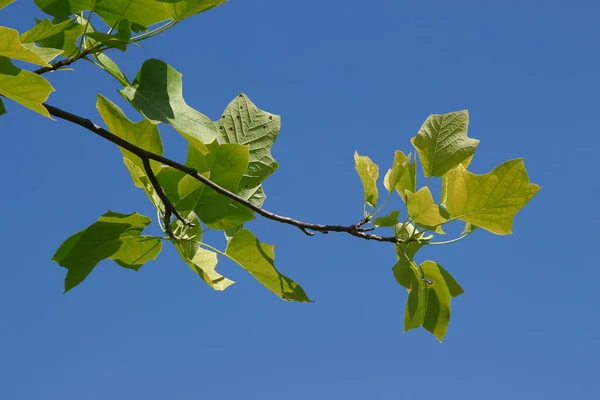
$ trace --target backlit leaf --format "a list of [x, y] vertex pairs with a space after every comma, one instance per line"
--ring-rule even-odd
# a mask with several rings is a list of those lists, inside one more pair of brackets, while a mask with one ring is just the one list
[[451, 169], [462, 163], [468, 164], [467, 160], [471, 159], [478, 144], [479, 140], [472, 139], [467, 137], [467, 132], [469, 120], [468, 110], [463, 110], [446, 114], [434, 114], [430, 115], [420, 129], [416, 136], [410, 140], [419, 153], [425, 176], [442, 176]]
[[394, 226], [399, 223], [398, 222], [398, 218], [400, 211], [396, 210], [385, 216], [374, 219], [373, 224], [376, 227], [389, 227]]
[[51, 66], [41, 57], [35, 52], [23, 46], [19, 39], [19, 34], [17, 30], [12, 29], [5, 27], [0, 27], [0, 56], [1, 56], [42, 66]]
[[487, 174], [479, 175], [469, 172], [461, 165], [449, 172], [446, 177], [448, 186], [446, 203], [448, 212], [455, 218], [468, 222], [494, 233], [503, 235], [512, 233], [512, 224], [515, 214], [528, 203], [540, 189], [538, 185], [530, 183], [523, 159], [513, 159], [503, 163]]
[[47, 80], [33, 72], [22, 70], [13, 65], [8, 58], [0, 56], [0, 94], [46, 117], [50, 118], [48, 111], [42, 104], [47, 100], [50, 94], [54, 89]]
[[98, 221], [81, 231], [71, 236], [62, 244], [53, 257], [54, 261], [68, 270], [65, 280], [65, 292], [80, 284], [91, 272], [100, 261], [109, 258], [115, 261], [122, 267], [137, 270], [147, 261], [155, 259], [162, 247], [160, 239], [146, 236], [140, 236], [144, 228], [149, 225], [151, 221], [148, 217], [135, 213], [126, 215], [109, 211], [98, 219]]
[[235, 143], [249, 145], [250, 151], [249, 165], [240, 185], [250, 188], [257, 186], [278, 168], [278, 164], [271, 154], [271, 147], [281, 128], [281, 117], [259, 109], [244, 93], [240, 93], [227, 107], [219, 120], [214, 122], [218, 126], [220, 143]]
[[408, 200], [407, 205], [407, 210], [412, 221], [421, 226], [427, 228], [435, 228], [436, 233], [444, 233], [440, 225], [445, 223], [447, 220], [441, 215], [439, 207], [435, 204], [431, 193], [427, 187], [424, 187], [415, 193], [406, 192]]
[[404, 172], [395, 188], [397, 192], [400, 196], [403, 201], [406, 202], [406, 190], [412, 193], [416, 192], [416, 160], [413, 159], [412, 161], [408, 163], [406, 167]]
[[0, 9], [4, 8], [5, 7], [15, 1], [16, 0], [0, 0]]
[[64, 21], [54, 24], [49, 20], [45, 19], [37, 23], [34, 27], [20, 35], [20, 42], [25, 43], [37, 42], [41, 40], [46, 39], [52, 36], [59, 34], [67, 29], [72, 27], [76, 25], [77, 23], [75, 18], [71, 18]]
[[229, 241], [225, 253], [237, 262], [262, 284], [267, 288], [285, 300], [304, 302], [311, 302], [302, 288], [295, 282], [280, 273], [274, 266], [274, 246], [260, 242], [248, 229], [240, 229]]
[[[63, 56], [68, 57], [74, 55], [79, 49], [78, 39], [82, 35], [86, 25], [84, 18], [78, 16], [75, 20], [76, 22], [62, 31], [45, 38], [41, 39], [38, 41], [41, 46], [48, 48], [54, 48], [64, 51]], [[52, 22], [54, 24], [60, 24], [72, 20], [68, 17], [63, 18], [54, 18]], [[88, 31], [94, 31], [90, 23], [87, 26]]]
[[395, 154], [393, 164], [391, 169], [389, 169], [384, 177], [384, 185], [386, 189], [390, 192], [396, 188], [405, 172], [407, 167], [410, 162], [410, 154], [408, 157], [401, 151], [396, 151]]
[[379, 175], [379, 167], [375, 164], [372, 161], [368, 156], [360, 156], [356, 151], [354, 156], [355, 166], [364, 188], [364, 201], [372, 207], [376, 205], [378, 198], [377, 180]]

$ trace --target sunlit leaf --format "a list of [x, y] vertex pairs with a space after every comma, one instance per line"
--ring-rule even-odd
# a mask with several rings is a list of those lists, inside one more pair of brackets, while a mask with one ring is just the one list
[[404, 172], [395, 188], [397, 192], [400, 196], [403, 201], [406, 202], [406, 191], [412, 193], [416, 192], [416, 160], [413, 159], [413, 161], [409, 162], [406, 167]]
[[280, 130], [281, 124], [280, 117], [259, 109], [244, 93], [240, 93], [227, 107], [219, 120], [215, 122], [219, 130], [219, 143], [236, 143], [248, 145], [250, 149], [249, 167], [241, 182], [242, 187], [252, 188], [259, 184], [278, 168], [278, 164], [271, 154], [271, 147]]
[[50, 94], [54, 89], [47, 80], [33, 72], [22, 70], [13, 65], [8, 58], [0, 56], [0, 94], [46, 117], [50, 118], [49, 111], [41, 104], [47, 100]]
[[169, 14], [173, 20], [178, 21], [208, 10], [226, 2], [228, 0], [182, 0], [178, 1], [168, 0], [157, 0], [163, 2]]
[[54, 24], [49, 20], [45, 19], [37, 23], [34, 27], [20, 35], [20, 42], [25, 43], [37, 42], [39, 41], [61, 33], [70, 28], [75, 26], [77, 23], [75, 18], [71, 18], [64, 21]]
[[295, 282], [280, 273], [274, 266], [274, 246], [260, 242], [248, 229], [240, 229], [229, 241], [225, 253], [238, 263], [264, 286], [285, 300], [304, 302], [309, 302], [311, 301], [307, 296], [303, 289]]
[[478, 144], [479, 140], [472, 139], [467, 137], [467, 132], [469, 120], [468, 110], [464, 110], [445, 114], [433, 114], [429, 116], [420, 129], [416, 136], [410, 140], [418, 152], [422, 163], [425, 176], [442, 176], [447, 172], [458, 165], [471, 159]]
[[33, 43], [24, 43], [22, 46], [34, 52], [47, 63], [53, 60], [64, 52], [63, 50], [51, 48], [52, 47], [40, 47]]
[[379, 175], [379, 167], [375, 164], [372, 161], [368, 156], [360, 156], [356, 151], [354, 156], [355, 166], [364, 188], [364, 201], [372, 207], [376, 205], [378, 198], [377, 180]]
[[99, 64], [103, 67], [103, 69], [119, 81], [122, 85], [126, 86], [129, 85], [129, 80], [116, 63], [104, 53], [95, 53], [94, 57]]
[[469, 172], [461, 165], [449, 172], [446, 177], [448, 186], [446, 203], [448, 212], [455, 218], [468, 222], [494, 233], [503, 235], [512, 233], [512, 224], [515, 214], [528, 203], [540, 189], [538, 185], [530, 183], [523, 159], [513, 159], [500, 165], [487, 174], [479, 175]]
[[398, 150], [395, 154], [393, 163], [392, 168], [389, 169], [384, 177], [384, 187], [390, 192], [396, 188], [405, 172], [410, 162], [410, 155], [407, 157], [403, 152]]
[[60, 265], [68, 269], [67, 275], [65, 279], [65, 292], [80, 284], [92, 271], [99, 262], [109, 258], [117, 262], [120, 266], [130, 269], [138, 270], [145, 262], [155, 259], [162, 247], [160, 239], [146, 236], [140, 236], [144, 228], [152, 222], [149, 218], [137, 213], [129, 214], [120, 214], [109, 211], [98, 219], [94, 224], [68, 238], [58, 249], [52, 259]]
[[388, 215], [374, 219], [372, 224], [376, 227], [389, 227], [394, 226], [399, 223], [398, 222], [398, 217], [400, 213], [401, 212], [397, 210], [390, 212]]
[[150, 59], [145, 61], [131, 85], [126, 87], [119, 92], [136, 108], [149, 119], [153, 121], [166, 123], [171, 125], [180, 132], [195, 137], [204, 143], [210, 143], [218, 137], [217, 129], [214, 123], [203, 114], [187, 105], [182, 95], [182, 75], [166, 63], [156, 59]]
[[439, 207], [435, 204], [431, 193], [427, 187], [424, 187], [415, 193], [407, 192], [407, 207], [408, 213], [412, 221], [425, 228], [435, 228], [436, 233], [444, 233], [440, 225], [445, 223], [448, 220], [442, 216]]
[[[38, 41], [41, 46], [48, 48], [54, 48], [64, 51], [63, 56], [68, 57], [74, 55], [79, 49], [78, 39], [82, 35], [86, 25], [84, 18], [79, 16], [75, 18], [76, 22], [62, 31]], [[54, 18], [52, 22], [54, 24], [61, 24], [72, 19], [68, 17], [63, 18]], [[88, 32], [93, 30], [91, 24], [87, 24]]]
[[10, 28], [0, 26], [0, 56], [1, 56], [42, 66], [51, 66], [41, 57], [35, 52], [23, 46], [19, 39], [19, 35], [18, 31]]
[[16, 0], [0, 0], [0, 9], [4, 8], [5, 7], [15, 1]]

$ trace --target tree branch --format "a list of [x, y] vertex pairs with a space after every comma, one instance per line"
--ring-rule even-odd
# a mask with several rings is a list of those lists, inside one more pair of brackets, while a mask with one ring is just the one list
[[[48, 104], [43, 105], [53, 117], [65, 120], [80, 126], [138, 156], [147, 165], [146, 172], [165, 207], [165, 217], [169, 210], [174, 214], [175, 207], [169, 201], [149, 166], [149, 160], [156, 161], [185, 173], [219, 193], [248, 208], [267, 219], [297, 227], [307, 235], [312, 235], [309, 231], [325, 233], [332, 232], [343, 232], [362, 239], [399, 244], [407, 241], [394, 237], [385, 237], [365, 232], [363, 220], [357, 224], [348, 226], [307, 223], [273, 213], [261, 208], [232, 192], [222, 187], [200, 174], [194, 169], [162, 156], [145, 150], [100, 127], [89, 120]], [[151, 181], [154, 176], [155, 183]]]
[[41, 75], [48, 72], [52, 72], [57, 70], [62, 67], [67, 66], [91, 54], [96, 51], [101, 50], [97, 48], [92, 47], [82, 52], [77, 55], [59, 61], [55, 63], [53, 63], [51, 67], [43, 67], [33, 71], [35, 74]]

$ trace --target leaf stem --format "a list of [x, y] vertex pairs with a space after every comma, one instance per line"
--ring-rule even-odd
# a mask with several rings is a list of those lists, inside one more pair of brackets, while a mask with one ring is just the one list
[[456, 238], [450, 240], [439, 242], [424, 242], [425, 245], [444, 245], [449, 244], [460, 241], [468, 236], [473, 232], [471, 231], [472, 232], [468, 232]]

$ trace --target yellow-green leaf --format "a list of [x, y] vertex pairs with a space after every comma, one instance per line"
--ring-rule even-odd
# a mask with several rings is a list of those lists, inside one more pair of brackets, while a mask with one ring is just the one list
[[404, 202], [406, 202], [406, 191], [413, 193], [416, 192], [416, 160], [413, 159], [413, 161], [409, 162], [405, 169], [405, 170], [398, 183], [396, 186], [396, 190], [399, 195]]
[[461, 165], [449, 172], [446, 177], [447, 181], [447, 197], [446, 201], [447, 209], [453, 218], [462, 220], [494, 233], [503, 235], [512, 233], [512, 225], [515, 214], [530, 201], [540, 189], [538, 185], [530, 183], [523, 159], [514, 159], [503, 163], [487, 174], [479, 175], [469, 172]]
[[436, 176], [440, 177], [453, 168], [462, 163], [467, 165], [480, 141], [467, 137], [469, 118], [467, 110], [443, 114], [433, 114], [429, 116], [420, 129], [416, 136], [410, 140], [418, 152], [422, 163], [425, 177]]
[[389, 227], [394, 226], [399, 223], [398, 222], [398, 217], [400, 213], [400, 211], [396, 210], [391, 212], [388, 215], [374, 219], [373, 224], [376, 227]]
[[6, 112], [7, 112], [3, 102], [1, 98], [0, 99], [0, 116], [4, 114], [6, 114]]
[[410, 162], [410, 153], [408, 157], [401, 151], [397, 150], [395, 153], [393, 164], [391, 169], [389, 169], [384, 177], [384, 185], [386, 189], [390, 192], [396, 188], [401, 179], [405, 172], [407, 167]]
[[47, 80], [33, 72], [22, 70], [13, 65], [8, 58], [0, 56], [0, 94], [46, 117], [50, 118], [48, 111], [42, 104], [47, 100], [49, 95], [55, 90]]
[[7, 27], [0, 27], [0, 56], [1, 56], [42, 66], [51, 66], [42, 57], [35, 52], [23, 46], [20, 40], [18, 31]]
[[300, 285], [283, 275], [274, 267], [274, 246], [260, 242], [248, 229], [241, 229], [229, 240], [225, 253], [239, 264], [255, 278], [268, 289], [282, 298], [289, 301], [307, 302], [311, 301], [303, 290]]
[[379, 175], [379, 167], [375, 164], [372, 161], [368, 156], [360, 156], [356, 151], [354, 156], [355, 166], [364, 188], [364, 201], [372, 207], [376, 205], [378, 198], [377, 180]]
[[0, 0], [0, 9], [4, 8], [5, 7], [15, 1], [16, 0]]
[[427, 187], [424, 187], [415, 193], [406, 192], [408, 200], [407, 205], [408, 213], [413, 222], [421, 226], [427, 228], [435, 228], [436, 233], [444, 233], [440, 226], [448, 220], [441, 215], [440, 208], [435, 204], [431, 193]]
[[20, 35], [20, 39], [21, 43], [30, 43], [39, 41], [61, 33], [62, 32], [76, 25], [77, 23], [75, 18], [71, 18], [64, 21], [54, 24], [49, 20], [45, 19], [35, 25], [34, 27]]

